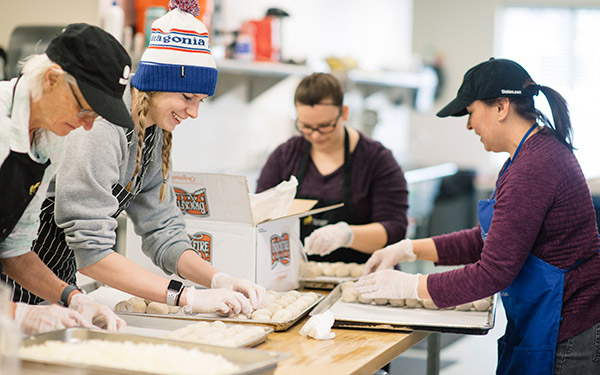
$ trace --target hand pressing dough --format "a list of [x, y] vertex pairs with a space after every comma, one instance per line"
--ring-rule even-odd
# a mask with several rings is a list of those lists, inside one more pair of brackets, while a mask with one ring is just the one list
[[169, 312], [169, 306], [165, 304], [156, 302], [152, 302], [150, 303], [149, 303], [146, 309], [146, 313], [149, 314], [158, 314], [167, 315]]

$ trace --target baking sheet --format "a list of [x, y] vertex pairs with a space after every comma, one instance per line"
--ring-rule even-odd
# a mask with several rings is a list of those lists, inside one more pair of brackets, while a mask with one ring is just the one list
[[404, 330], [409, 331], [416, 330], [483, 335], [493, 328], [496, 308], [496, 296], [494, 296], [490, 310], [484, 311], [463, 311], [443, 309], [439, 310], [431, 310], [423, 308], [396, 307], [388, 305], [371, 305], [356, 303], [346, 303], [341, 300], [341, 285], [338, 285], [310, 314], [311, 316], [322, 312], [328, 309], [332, 312], [335, 318], [334, 327], [341, 327], [375, 329]]
[[[196, 323], [187, 320], [177, 319], [162, 319], [150, 316], [134, 315], [116, 313], [128, 323], [124, 333], [159, 338], [165, 338], [167, 333], [179, 329], [184, 328], [191, 324]], [[250, 347], [255, 346], [265, 341], [270, 333], [271, 333], [275, 330], [271, 327], [267, 326], [260, 326], [265, 332], [240, 344], [238, 347]], [[229, 327], [233, 324], [225, 324]]]
[[345, 277], [325, 276], [322, 275], [311, 278], [299, 278], [301, 288], [310, 289], [317, 289], [330, 290], [334, 289], [337, 285], [347, 281], [354, 281], [358, 280], [358, 277], [350, 277], [352, 276]]
[[[150, 317], [165, 319], [192, 321], [211, 321], [220, 320], [226, 323], [247, 324], [273, 327], [274, 331], [285, 331], [308, 313], [323, 299], [323, 295], [318, 295], [318, 299], [288, 321], [280, 322], [246, 319], [231, 318], [220, 315], [216, 313], [203, 313], [190, 315], [186, 314], [181, 311], [177, 313], [164, 315], [160, 314], [153, 314], [126, 312], [117, 313], [122, 317], [126, 315]], [[90, 293], [96, 302], [103, 304], [112, 309], [120, 301], [131, 298], [132, 295], [115, 289], [110, 287], [103, 286]], [[307, 293], [300, 292], [302, 295]]]
[[[75, 342], [96, 339], [112, 341], [130, 341], [136, 343], [168, 344], [174, 346], [189, 349], [195, 348], [206, 353], [218, 354], [240, 367], [239, 371], [231, 373], [236, 375], [257, 374], [273, 374], [278, 362], [289, 357], [292, 354], [253, 349], [229, 348], [172, 340], [154, 338], [120, 333], [116, 333], [80, 328], [70, 328], [68, 329], [28, 337], [22, 341], [22, 346], [37, 345], [49, 340], [57, 340], [65, 342]], [[45, 369], [56, 371], [77, 369], [86, 370], [85, 374], [110, 374], [157, 375], [153, 373], [119, 369], [107, 367], [48, 360], [37, 360], [21, 358], [23, 369]]]

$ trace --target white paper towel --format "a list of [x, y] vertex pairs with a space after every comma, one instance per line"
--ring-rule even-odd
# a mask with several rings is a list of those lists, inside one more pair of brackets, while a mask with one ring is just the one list
[[328, 310], [323, 313], [312, 316], [299, 331], [300, 334], [305, 337], [308, 336], [318, 340], [322, 340], [331, 339], [335, 337], [335, 333], [331, 332], [331, 328], [334, 322], [334, 315]]

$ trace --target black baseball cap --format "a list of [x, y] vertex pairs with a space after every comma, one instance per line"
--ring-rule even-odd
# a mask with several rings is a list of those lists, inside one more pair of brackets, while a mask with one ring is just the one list
[[496, 59], [492, 57], [488, 60], [473, 67], [466, 72], [455, 99], [454, 99], [437, 113], [437, 117], [462, 116], [467, 114], [466, 107], [476, 100], [489, 99], [501, 97], [512, 97], [533, 96], [538, 94], [538, 86], [534, 84], [530, 85], [524, 88], [526, 81], [531, 80], [531, 77], [523, 67], [514, 61], [506, 59]]
[[52, 39], [46, 50], [47, 57], [74, 77], [82, 94], [95, 112], [110, 122], [128, 129], [133, 129], [133, 124], [130, 113], [123, 102], [122, 97], [127, 84], [131, 70], [131, 59], [121, 44], [110, 34], [98, 27], [83, 23], [75, 23], [67, 26], [62, 32]]

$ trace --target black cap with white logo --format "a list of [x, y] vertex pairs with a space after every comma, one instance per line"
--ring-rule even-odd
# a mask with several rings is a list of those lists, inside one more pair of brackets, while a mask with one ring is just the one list
[[131, 70], [131, 59], [121, 44], [110, 34], [98, 27], [82, 23], [77, 23], [69, 25], [51, 41], [46, 50], [47, 56], [64, 70], [74, 76], [81, 92], [94, 111], [111, 123], [130, 129], [134, 128], [131, 116], [122, 99], [123, 94], [128, 81]]
[[520, 97], [527, 96], [531, 97], [537, 95], [539, 86], [534, 84], [530, 76], [522, 66], [512, 60], [492, 58], [471, 68], [464, 75], [463, 82], [458, 90], [457, 97], [453, 100], [437, 113], [437, 117], [458, 116], [462, 116], [467, 114], [466, 107], [476, 100], [499, 98], [500, 97]]

